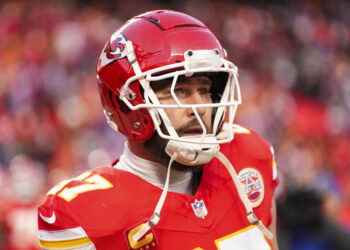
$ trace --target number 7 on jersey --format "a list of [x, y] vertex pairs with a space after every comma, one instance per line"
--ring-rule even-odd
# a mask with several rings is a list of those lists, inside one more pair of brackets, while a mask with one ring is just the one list
[[[47, 194], [48, 195], [54, 195], [58, 193], [58, 196], [67, 201], [68, 202], [72, 200], [78, 196], [79, 194], [95, 190], [104, 189], [108, 189], [113, 187], [113, 185], [99, 174], [93, 174], [92, 176], [90, 171], [89, 171], [82, 174], [75, 178], [67, 180], [61, 182], [50, 190]], [[82, 184], [72, 187], [65, 187], [66, 185], [75, 180], [79, 180], [84, 182], [86, 183]]]

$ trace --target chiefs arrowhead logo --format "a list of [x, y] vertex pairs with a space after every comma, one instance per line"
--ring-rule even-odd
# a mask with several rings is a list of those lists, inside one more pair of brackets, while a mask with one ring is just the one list
[[249, 168], [242, 169], [238, 174], [239, 180], [241, 184], [243, 189], [247, 196], [253, 208], [259, 206], [262, 202], [264, 198], [264, 191], [265, 193], [264, 182], [262, 176], [259, 171], [254, 168], [248, 167]]
[[126, 38], [121, 32], [117, 31], [112, 35], [110, 39], [105, 46], [102, 53], [101, 54], [99, 62], [98, 69], [107, 65], [116, 60], [122, 59], [127, 56], [126, 45], [127, 40]]
[[124, 35], [120, 32], [117, 32], [113, 34], [106, 48], [106, 54], [109, 59], [120, 59], [126, 56], [125, 50], [126, 44], [126, 39]]

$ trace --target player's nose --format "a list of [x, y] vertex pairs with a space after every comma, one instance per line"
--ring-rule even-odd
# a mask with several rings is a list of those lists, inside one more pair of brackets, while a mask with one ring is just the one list
[[[204, 104], [206, 103], [201, 94], [196, 91], [194, 91], [188, 99], [188, 103], [196, 105], [197, 104]], [[202, 116], [207, 112], [208, 108], [200, 107], [195, 108], [199, 116]], [[187, 111], [187, 115], [190, 116], [195, 116], [195, 113], [194, 108], [189, 108]]]

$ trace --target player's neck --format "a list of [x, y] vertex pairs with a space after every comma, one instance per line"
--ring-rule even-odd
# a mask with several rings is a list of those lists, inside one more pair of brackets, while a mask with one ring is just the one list
[[[167, 167], [165, 167], [161, 164], [151, 160], [143, 158], [133, 152], [130, 148], [130, 144], [126, 143], [123, 153], [120, 158], [119, 161], [115, 167], [132, 173], [136, 175], [150, 183], [163, 189], [167, 173]], [[185, 194], [194, 194], [197, 188], [198, 184], [197, 182], [201, 180], [192, 177], [198, 176], [191, 171], [183, 171], [172, 169], [170, 175], [169, 190], [175, 192]], [[196, 183], [196, 187], [193, 187], [194, 183]]]
[[142, 143], [141, 143], [130, 141], [127, 142], [128, 146], [128, 147], [132, 153], [141, 158], [150, 161], [157, 162], [157, 161], [156, 157], [152, 154], [149, 153], [149, 150], [148, 152]]

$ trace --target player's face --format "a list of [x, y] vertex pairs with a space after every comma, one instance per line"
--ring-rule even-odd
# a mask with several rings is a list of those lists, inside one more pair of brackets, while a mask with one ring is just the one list
[[[212, 103], [210, 90], [212, 83], [208, 77], [202, 76], [195, 76], [191, 77], [185, 77], [178, 79], [174, 91], [176, 96], [181, 104], [203, 104]], [[178, 108], [176, 109], [165, 109], [165, 111], [175, 129], [180, 136], [193, 135], [197, 134], [201, 135], [203, 132], [193, 110], [189, 108]], [[155, 87], [155, 92], [161, 104], [177, 104], [170, 92], [171, 84], [170, 82], [158, 89]], [[199, 115], [207, 129], [207, 133], [211, 133], [212, 127], [211, 121], [212, 115], [212, 108], [197, 108], [198, 115]]]
[[[208, 77], [202, 76], [196, 76], [188, 78], [184, 77], [179, 79], [175, 88], [175, 92], [179, 101], [183, 104], [191, 104], [212, 103], [210, 90], [212, 85], [211, 81]], [[164, 109], [172, 124], [176, 130], [179, 136], [199, 134], [201, 135], [203, 132], [195, 115], [192, 109], [182, 109]], [[168, 141], [160, 137], [157, 132], [153, 135], [149, 140], [144, 143], [144, 145], [150, 155], [154, 156], [153, 160], [167, 166], [170, 160], [170, 156], [164, 152]], [[176, 102], [170, 93], [171, 83], [170, 81], [164, 81], [154, 85], [152, 87], [161, 104], [174, 104]], [[212, 133], [211, 115], [212, 117], [212, 108], [199, 108], [197, 111], [202, 121], [206, 127], [208, 133]], [[195, 172], [201, 169], [203, 166], [185, 166], [177, 162], [173, 162], [172, 168], [182, 171], [186, 171], [190, 170]], [[164, 125], [161, 123], [161, 129], [166, 130]]]

